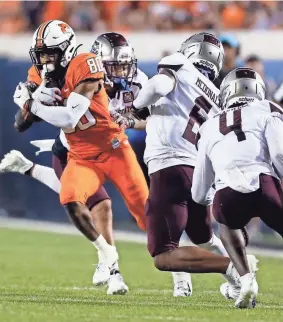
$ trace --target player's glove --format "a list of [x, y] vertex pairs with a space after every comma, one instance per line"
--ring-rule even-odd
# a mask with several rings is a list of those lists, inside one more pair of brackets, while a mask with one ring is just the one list
[[110, 111], [110, 114], [113, 121], [118, 124], [121, 129], [124, 130], [128, 128], [134, 128], [135, 124], [135, 120], [134, 119], [122, 116], [121, 114], [115, 111]]
[[43, 80], [41, 84], [37, 89], [32, 95], [32, 97], [33, 99], [38, 101], [45, 105], [54, 106], [58, 101], [62, 101], [61, 92], [59, 88], [53, 87], [55, 88], [50, 88], [46, 87], [47, 80]]
[[26, 109], [26, 105], [29, 100], [31, 99], [31, 95], [28, 89], [24, 83], [20, 82], [15, 91], [13, 97], [15, 104], [17, 104], [22, 110]]

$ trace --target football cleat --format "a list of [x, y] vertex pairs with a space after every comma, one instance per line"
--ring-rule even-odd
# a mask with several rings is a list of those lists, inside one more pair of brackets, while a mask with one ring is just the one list
[[[232, 262], [229, 265], [228, 270], [227, 268], [228, 281], [220, 286], [220, 291], [221, 293], [226, 299], [237, 300], [240, 295], [241, 290], [241, 286], [240, 277]], [[258, 265], [257, 267], [258, 262], [257, 258], [253, 255], [247, 255], [247, 257], [250, 273], [254, 273], [259, 270], [258, 269]]]
[[107, 295], [125, 295], [129, 290], [128, 286], [125, 283], [121, 274], [119, 273], [115, 273], [117, 274], [110, 275], [110, 280], [109, 278], [108, 284]]
[[256, 305], [256, 298], [258, 294], [258, 285], [254, 273], [248, 273], [240, 278], [241, 286], [240, 296], [238, 298], [235, 303], [236, 308], [254, 308]]
[[235, 285], [228, 282], [224, 283], [220, 286], [220, 291], [221, 293], [226, 299], [231, 300], [237, 300], [240, 294], [241, 289], [240, 285]]
[[97, 286], [102, 285], [107, 283], [110, 277], [110, 270], [108, 266], [103, 263], [99, 263], [97, 266], [93, 276], [93, 284]]
[[174, 284], [173, 296], [176, 297], [187, 297], [192, 296], [192, 285], [191, 276], [189, 273], [179, 272], [172, 272]]
[[24, 157], [24, 155], [20, 152], [16, 150], [11, 151], [5, 155], [0, 164], [0, 172], [14, 172], [22, 174], [24, 174], [33, 167], [33, 162]]
[[97, 285], [101, 285], [106, 283], [109, 279], [110, 275], [110, 271], [113, 266], [118, 260], [119, 257], [115, 246], [109, 246], [107, 252], [103, 253], [99, 251], [98, 253], [99, 263], [97, 267], [93, 276], [93, 284]]
[[119, 257], [118, 253], [115, 246], [109, 246], [108, 251], [104, 253], [98, 252], [99, 259], [99, 263], [103, 263], [109, 267], [109, 269], [118, 261]]

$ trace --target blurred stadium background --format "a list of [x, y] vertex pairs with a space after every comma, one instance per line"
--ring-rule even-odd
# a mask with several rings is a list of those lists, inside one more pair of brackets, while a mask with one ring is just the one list
[[[31, 63], [28, 54], [32, 33], [43, 20], [58, 19], [68, 22], [77, 33], [78, 43], [83, 43], [81, 51], [87, 51], [95, 38], [101, 33], [108, 31], [121, 32], [129, 39], [135, 49], [139, 66], [149, 77], [155, 73], [157, 63], [161, 57], [176, 51], [182, 42], [197, 30], [208, 30], [219, 35], [225, 47], [226, 57], [223, 75], [236, 66], [248, 65], [257, 69], [266, 80], [269, 98], [273, 97], [274, 91], [280, 86], [283, 79], [283, 47], [281, 43], [283, 36], [283, 2], [269, 1], [229, 1], [225, 2], [199, 1], [164, 1], [160, 2], [146, 1], [55, 1], [0, 1], [0, 95], [1, 99], [0, 118], [0, 158], [11, 149], [18, 149], [36, 163], [51, 165], [51, 154], [45, 153], [35, 156], [35, 150], [28, 141], [40, 139], [53, 139], [58, 133], [57, 129], [42, 123], [36, 124], [26, 133], [18, 133], [13, 129], [14, 116], [16, 109], [12, 98], [14, 90], [19, 81], [26, 79], [27, 71]], [[57, 195], [41, 184], [28, 177], [11, 174], [3, 174], [0, 180], [0, 217], [24, 218], [57, 222], [68, 222], [67, 217], [59, 204]], [[132, 230], [137, 229], [120, 196], [108, 182], [105, 187], [112, 197], [115, 227]], [[276, 247], [279, 239], [266, 227], [256, 220], [249, 227], [252, 242], [259, 245]], [[130, 130], [128, 134], [140, 160], [142, 160], [145, 133]]]

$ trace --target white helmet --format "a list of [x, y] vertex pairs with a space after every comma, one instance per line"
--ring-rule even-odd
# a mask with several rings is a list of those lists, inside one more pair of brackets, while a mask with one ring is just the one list
[[265, 100], [266, 89], [265, 84], [261, 76], [257, 72], [252, 69], [244, 67], [240, 67], [233, 70], [229, 73], [226, 76], [223, 80], [220, 87], [220, 94], [219, 96], [221, 109], [226, 109], [236, 104], [242, 104], [251, 102], [255, 100]]
[[31, 59], [33, 63], [40, 73], [43, 69], [43, 65], [40, 60], [40, 54], [47, 54], [51, 56], [55, 56], [57, 54], [56, 58], [54, 62], [53, 67], [48, 64], [47, 68], [47, 72], [52, 72], [56, 70], [56, 69], [65, 70], [69, 63], [76, 53], [76, 39], [75, 34], [73, 30], [69, 25], [62, 21], [58, 20], [51, 20], [41, 24], [35, 32], [33, 36], [32, 45], [30, 49], [30, 53]]
[[207, 75], [209, 79], [213, 81], [216, 77], [217, 78], [222, 67], [224, 59], [224, 52], [223, 45], [215, 35], [206, 32], [202, 32], [193, 35], [189, 38], [181, 45], [180, 52], [194, 64], [196, 68], [197, 68], [206, 75]]

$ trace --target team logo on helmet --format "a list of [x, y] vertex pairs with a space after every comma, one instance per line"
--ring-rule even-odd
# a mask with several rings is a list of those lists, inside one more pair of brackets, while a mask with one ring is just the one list
[[93, 53], [96, 55], [101, 55], [102, 49], [102, 43], [97, 40], [95, 40], [92, 46], [91, 51]]
[[68, 25], [65, 23], [61, 23], [57, 25], [62, 29], [60, 30], [64, 33], [70, 32], [70, 28], [69, 25]]

